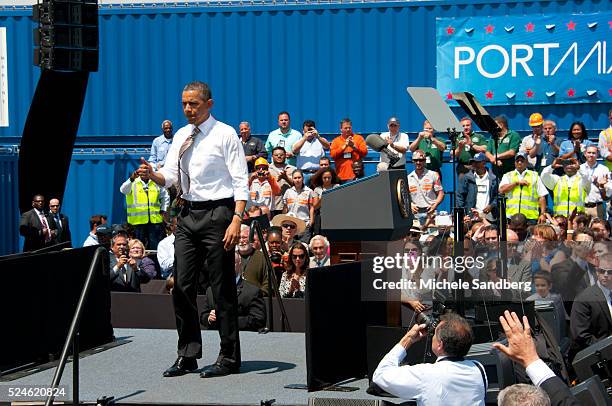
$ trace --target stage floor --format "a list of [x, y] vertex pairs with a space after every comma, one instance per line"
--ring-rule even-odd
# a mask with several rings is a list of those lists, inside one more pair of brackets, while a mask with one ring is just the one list
[[[104, 396], [113, 396], [122, 403], [212, 404], [237, 405], [259, 405], [262, 400], [276, 399], [275, 405], [307, 405], [309, 398], [381, 399], [365, 393], [368, 383], [366, 379], [349, 382], [345, 386], [360, 387], [356, 392], [331, 392], [327, 391], [309, 392], [305, 390], [283, 388], [288, 384], [306, 384], [305, 337], [303, 333], [276, 333], [260, 334], [249, 332], [241, 332], [242, 369], [240, 374], [217, 378], [203, 379], [196, 373], [174, 378], [162, 378], [162, 372], [173, 363], [176, 357], [177, 333], [171, 330], [115, 329], [115, 336], [132, 342], [80, 359], [80, 398], [82, 402], [93, 401]], [[203, 357], [199, 362], [200, 369], [216, 361], [219, 347], [218, 332], [203, 331]], [[55, 369], [49, 369], [9, 382], [3, 382], [3, 386], [18, 385], [50, 385]], [[72, 364], [68, 363], [64, 372], [61, 385], [67, 385], [71, 396], [72, 378]], [[384, 399], [391, 402], [400, 403], [399, 399]], [[5, 398], [4, 392], [0, 401], [16, 400]]]

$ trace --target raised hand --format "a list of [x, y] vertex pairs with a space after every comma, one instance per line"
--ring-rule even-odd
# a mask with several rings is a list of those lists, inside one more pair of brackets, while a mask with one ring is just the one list
[[523, 316], [523, 324], [515, 312], [510, 313], [507, 309], [502, 316], [498, 317], [503, 328], [505, 334], [508, 340], [508, 346], [496, 342], [492, 346], [502, 352], [514, 361], [518, 362], [525, 368], [530, 364], [539, 359], [536, 349], [534, 341], [532, 337], [529, 322], [526, 316]]

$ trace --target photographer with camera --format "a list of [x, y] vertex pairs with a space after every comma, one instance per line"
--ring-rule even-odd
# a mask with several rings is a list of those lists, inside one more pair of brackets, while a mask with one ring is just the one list
[[311, 177], [320, 169], [319, 160], [325, 156], [325, 151], [330, 150], [330, 143], [319, 133], [313, 120], [305, 120], [303, 124], [303, 137], [294, 144], [292, 148], [292, 152], [297, 158], [297, 168], [303, 171], [304, 177], [304, 184], [309, 186]]
[[282, 247], [283, 243], [282, 231], [280, 227], [274, 226], [268, 230], [267, 241], [267, 247], [270, 257], [272, 264], [273, 269], [276, 276], [276, 281], [280, 281], [280, 279], [285, 270], [284, 260], [285, 254]]
[[265, 213], [271, 220], [271, 211], [273, 207], [273, 201], [274, 197], [280, 195], [281, 189], [275, 178], [269, 173], [269, 164], [265, 158], [258, 158], [255, 162], [255, 172], [249, 177], [249, 200], [246, 207], [249, 209], [254, 206], [259, 207], [264, 215]]
[[431, 347], [438, 360], [433, 364], [399, 365], [406, 356], [406, 350], [415, 343], [428, 335], [428, 324], [415, 324], [391, 351], [382, 359], [373, 375], [373, 382], [385, 391], [402, 399], [415, 399], [418, 405], [431, 405], [435, 404], [454, 405], [485, 405], [486, 388], [488, 384], [483, 366], [479, 362], [464, 359], [473, 342], [473, 332], [467, 321], [458, 315], [451, 313], [443, 315], [433, 334]]
[[140, 292], [140, 284], [148, 282], [150, 278], [144, 270], [135, 265], [134, 260], [130, 261], [128, 246], [128, 241], [126, 236], [122, 234], [117, 234], [111, 239], [110, 268], [111, 290], [125, 292]]

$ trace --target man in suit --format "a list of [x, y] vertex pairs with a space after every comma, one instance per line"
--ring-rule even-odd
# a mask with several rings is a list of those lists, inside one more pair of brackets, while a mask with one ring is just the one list
[[71, 240], [71, 234], [69, 224], [69, 220], [67, 216], [60, 212], [60, 200], [56, 198], [52, 198], [49, 203], [49, 213], [48, 217], [51, 219], [51, 223], [55, 224], [56, 232], [55, 242], [57, 243], [70, 242], [69, 247], [72, 247]]
[[551, 274], [553, 281], [553, 289], [555, 293], [559, 293], [564, 302], [567, 314], [571, 314], [573, 302], [577, 295], [588, 287], [594, 285], [597, 281], [595, 269], [587, 260], [591, 255], [593, 240], [593, 232], [585, 228], [576, 230], [573, 241], [568, 241], [567, 244], [571, 244], [572, 250], [571, 257], [552, 266], [551, 270]]
[[596, 284], [587, 288], [576, 297], [572, 310], [570, 318], [570, 328], [572, 340], [570, 354], [573, 355], [579, 351], [612, 334], [612, 254], [606, 254], [599, 258], [599, 267], [596, 268], [597, 282]]
[[25, 238], [23, 250], [25, 252], [32, 251], [43, 248], [52, 244], [52, 242], [56, 235], [55, 223], [51, 224], [44, 211], [45, 203], [45, 197], [40, 194], [33, 196], [32, 205], [32, 209], [22, 214], [19, 225], [19, 233]]
[[[266, 312], [265, 305], [261, 289], [248, 281], [244, 280], [241, 276], [241, 255], [236, 251], [235, 267], [238, 308], [238, 326], [240, 331], [256, 331], [265, 326], [266, 318]], [[209, 287], [206, 292], [206, 301], [204, 305], [204, 309], [200, 317], [201, 324], [207, 329], [217, 329], [217, 323], [215, 304], [211, 288]]]
[[123, 234], [117, 234], [111, 239], [110, 267], [111, 290], [125, 292], [140, 292], [140, 284], [148, 282], [150, 278], [145, 271], [141, 267], [136, 260], [128, 257], [128, 242], [127, 237]]
[[538, 357], [534, 339], [532, 338], [531, 331], [527, 317], [523, 315], [523, 323], [514, 312], [505, 311], [504, 315], [499, 317], [500, 322], [508, 341], [508, 345], [506, 346], [498, 342], [494, 343], [493, 347], [502, 352], [513, 361], [518, 363], [524, 367], [528, 376], [534, 385], [542, 389], [549, 397], [551, 406], [577, 406], [581, 405], [571, 393], [569, 387]]

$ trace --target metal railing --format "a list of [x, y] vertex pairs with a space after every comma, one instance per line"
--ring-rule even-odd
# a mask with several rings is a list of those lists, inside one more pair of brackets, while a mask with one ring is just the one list
[[59, 385], [66, 364], [68, 360], [68, 354], [70, 346], [72, 345], [73, 365], [73, 405], [79, 405], [79, 334], [78, 329], [83, 307], [90, 289], [95, 270], [99, 263], [102, 255], [107, 254], [107, 252], [103, 247], [99, 247], [95, 252], [89, 268], [81, 294], [64, 344], [59, 363], [56, 369], [51, 386], [52, 390], [50, 391], [51, 395], [46, 398], [45, 406], [52, 405], [55, 397], [54, 394]]

